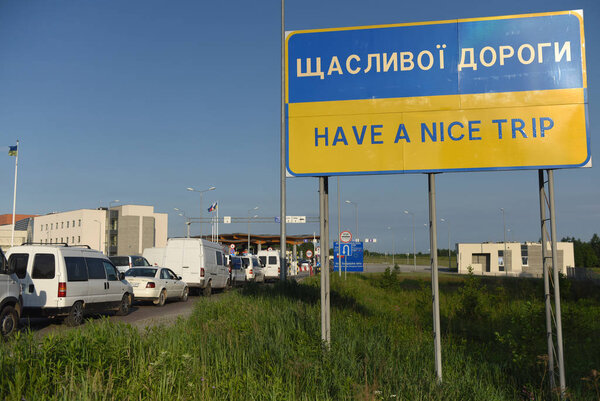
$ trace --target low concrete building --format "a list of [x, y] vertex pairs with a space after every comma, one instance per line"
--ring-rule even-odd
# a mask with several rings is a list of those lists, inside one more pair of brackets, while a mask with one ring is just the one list
[[[27, 217], [15, 222], [14, 239], [13, 236], [12, 223], [8, 224], [0, 225], [0, 247], [5, 253], [12, 245], [17, 246], [31, 240], [32, 225], [33, 217]], [[12, 215], [11, 220], [12, 222]]]
[[167, 237], [168, 214], [164, 213], [154, 213], [154, 206], [132, 205], [121, 205], [110, 208], [110, 220], [107, 208], [91, 209], [81, 209], [72, 211], [56, 213], [35, 217], [33, 225], [33, 242], [50, 243], [65, 243], [69, 245], [88, 245], [93, 249], [99, 250], [108, 255], [141, 255], [144, 249], [150, 247], [166, 247]]
[[[470, 267], [474, 274], [487, 275], [503, 275], [518, 276], [541, 277], [543, 272], [541, 243], [529, 242], [523, 243], [513, 242], [501, 243], [469, 243], [457, 244], [458, 251], [457, 255], [458, 273], [467, 275]], [[567, 267], [574, 267], [574, 251], [573, 244], [569, 242], [557, 242], [557, 265], [561, 273], [567, 275]], [[547, 256], [551, 256], [551, 244], [546, 242]]]

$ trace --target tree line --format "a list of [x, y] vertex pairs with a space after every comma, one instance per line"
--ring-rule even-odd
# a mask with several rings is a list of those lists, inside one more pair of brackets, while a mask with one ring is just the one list
[[575, 267], [596, 267], [600, 266], [600, 238], [595, 232], [590, 241], [587, 242], [573, 237], [566, 237], [562, 238], [561, 242], [572, 242], [574, 249]]

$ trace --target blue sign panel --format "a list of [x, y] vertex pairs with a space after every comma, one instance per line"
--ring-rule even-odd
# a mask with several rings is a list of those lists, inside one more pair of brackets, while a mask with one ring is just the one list
[[[360, 272], [364, 271], [363, 258], [363, 242], [350, 242], [348, 243], [341, 243], [341, 255], [342, 271]], [[338, 271], [339, 267], [338, 262], [339, 262], [338, 253], [340, 253], [340, 249], [337, 242], [334, 242], [334, 271]]]
[[515, 16], [511, 18], [445, 21], [435, 24], [367, 27], [342, 30], [303, 31], [289, 35], [287, 61], [289, 68], [289, 103], [412, 97], [583, 88], [584, 67], [582, 56], [581, 17], [573, 13], [562, 13], [527, 17]]

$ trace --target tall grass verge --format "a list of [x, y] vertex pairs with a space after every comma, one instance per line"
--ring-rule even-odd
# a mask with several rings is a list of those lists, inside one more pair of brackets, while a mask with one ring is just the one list
[[[141, 331], [128, 325], [111, 323], [108, 319], [87, 323], [82, 327], [38, 340], [30, 333], [19, 333], [14, 339], [0, 345], [0, 398], [8, 400], [271, 400], [489, 400], [550, 399], [542, 356], [545, 352], [543, 301], [541, 282], [519, 279], [484, 279], [441, 276], [442, 347], [444, 383], [437, 386], [434, 371], [431, 314], [431, 291], [427, 275], [404, 276], [390, 273], [379, 275], [349, 275], [347, 282], [332, 275], [332, 344], [327, 352], [320, 340], [320, 297], [318, 277], [299, 283], [282, 283], [272, 286], [250, 286], [224, 294], [216, 303], [200, 299], [191, 317], [179, 320], [173, 326], [158, 326]], [[597, 382], [580, 380], [600, 366], [600, 348], [598, 344], [600, 301], [597, 288], [581, 287], [574, 282], [563, 302], [566, 367], [570, 398], [583, 400], [596, 399]]]

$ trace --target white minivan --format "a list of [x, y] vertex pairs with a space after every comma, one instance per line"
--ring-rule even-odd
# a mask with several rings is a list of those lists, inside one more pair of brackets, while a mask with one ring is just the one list
[[279, 250], [262, 250], [258, 252], [258, 256], [260, 261], [263, 266], [263, 271], [265, 276], [265, 280], [276, 280], [280, 278], [280, 257]]
[[172, 270], [176, 275], [181, 276], [183, 281], [187, 283], [190, 289], [195, 289], [202, 290], [203, 295], [210, 296], [213, 289], [223, 289], [230, 286], [229, 267], [227, 266], [225, 256], [226, 248], [220, 244], [196, 238], [171, 238], [167, 240], [167, 245], [164, 256], [164, 266]]
[[19, 321], [22, 305], [22, 300], [20, 286], [13, 271], [10, 270], [5, 256], [0, 248], [0, 261], [1, 265], [0, 270], [0, 332], [3, 337], [7, 337], [13, 334], [18, 328]]
[[32, 316], [63, 317], [68, 325], [78, 325], [82, 323], [85, 314], [93, 312], [103, 312], [116, 309], [118, 315], [128, 315], [133, 298], [133, 289], [103, 253], [87, 248], [55, 244], [28, 244], [10, 248], [6, 254], [10, 268], [14, 271], [21, 285], [23, 301], [23, 315]]

